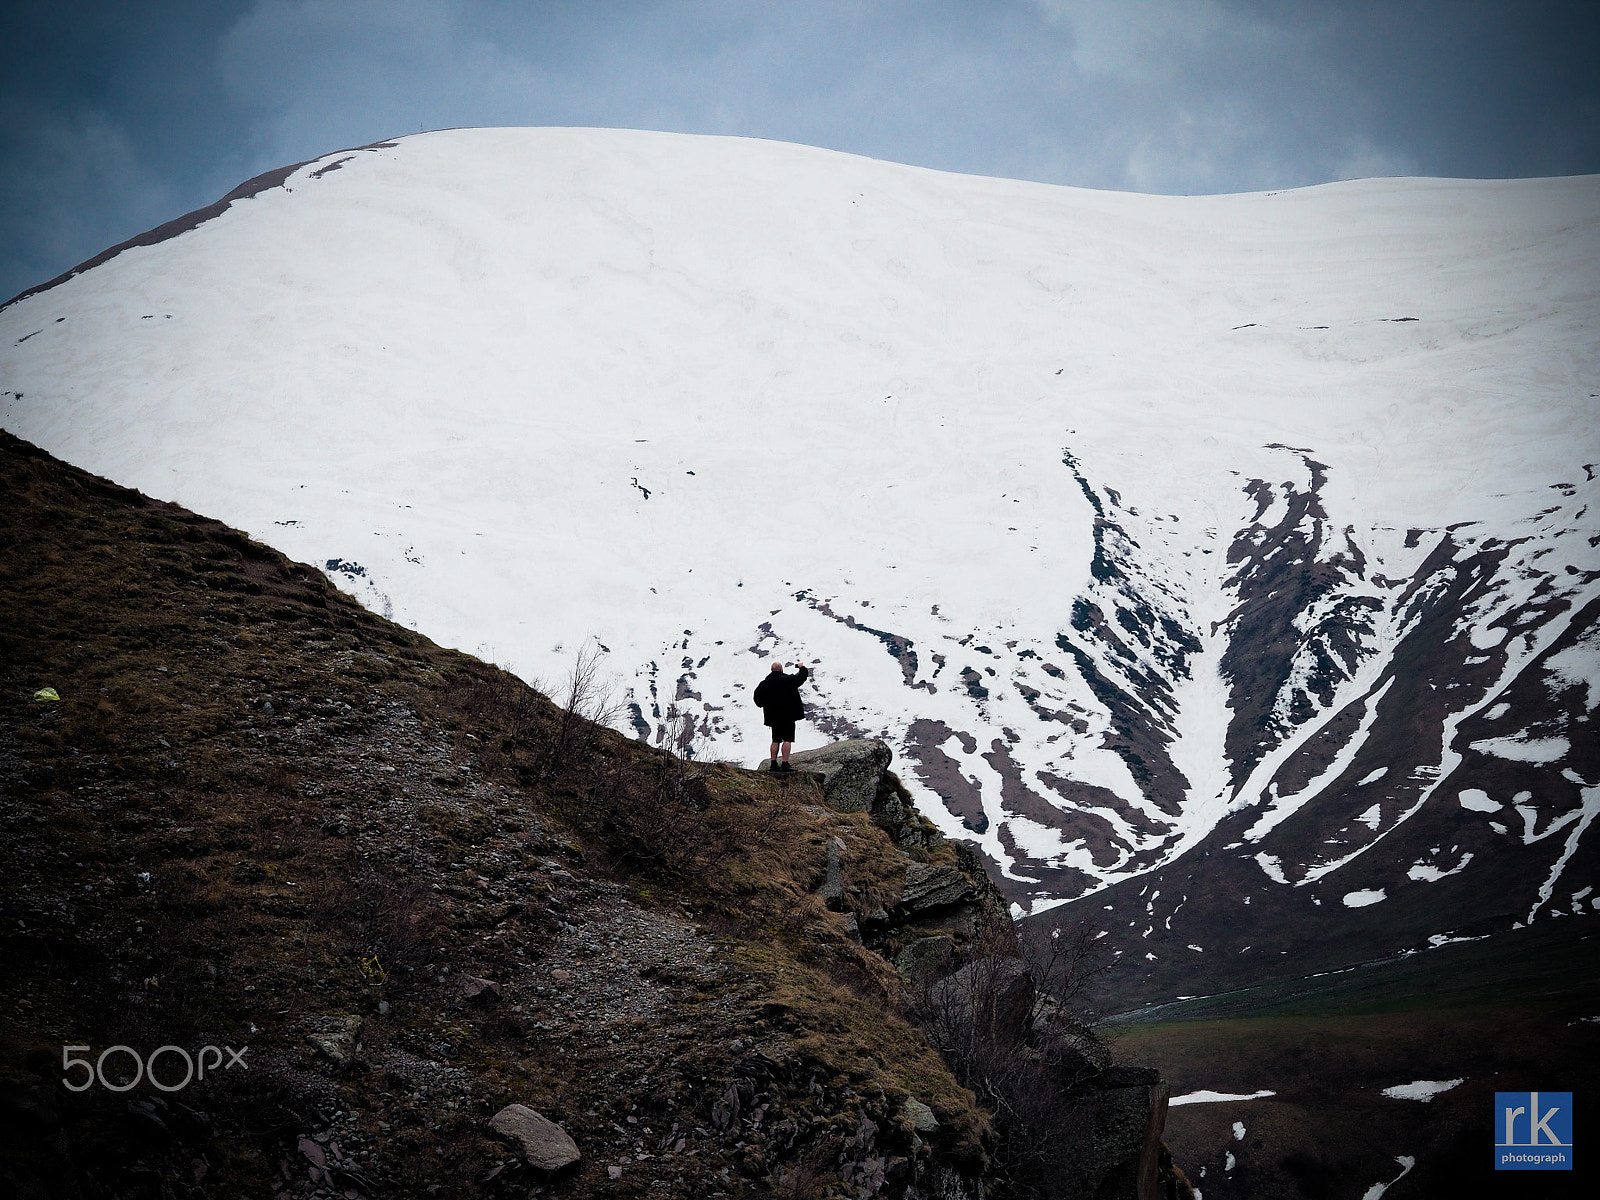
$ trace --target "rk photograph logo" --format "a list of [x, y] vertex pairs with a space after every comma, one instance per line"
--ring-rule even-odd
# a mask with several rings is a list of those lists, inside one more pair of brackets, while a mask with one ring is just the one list
[[1496, 1170], [1572, 1170], [1572, 1092], [1496, 1092], [1495, 1099], [1497, 1140], [1496, 1147]]

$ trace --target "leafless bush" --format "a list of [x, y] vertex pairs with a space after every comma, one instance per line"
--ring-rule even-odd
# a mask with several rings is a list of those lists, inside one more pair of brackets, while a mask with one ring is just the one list
[[973, 1090], [982, 1105], [994, 1114], [997, 1134], [996, 1162], [1016, 1196], [1049, 1197], [1071, 1154], [1081, 1088], [1111, 1061], [1089, 1027], [1058, 1000], [1075, 998], [1108, 964], [1088, 927], [1064, 927], [1038, 940], [1020, 939], [1009, 921], [998, 917], [978, 930], [966, 965], [949, 975], [922, 979], [911, 1000], [914, 1016], [958, 1079]]
[[595, 826], [612, 851], [631, 865], [676, 870], [704, 864], [715, 845], [705, 814], [709, 804], [709, 792], [695, 764], [669, 753], [610, 760], [593, 775], [582, 801], [587, 812], [573, 814], [579, 821]]
[[1051, 925], [1046, 932], [1035, 926], [1020, 940], [1023, 956], [1029, 963], [1041, 988], [1053, 996], [1063, 1013], [1076, 1003], [1094, 980], [1111, 969], [1115, 960], [1102, 941], [1102, 931], [1096, 929], [1090, 921], [1081, 920]]
[[674, 704], [669, 704], [657, 729], [656, 744], [683, 760], [692, 761], [703, 759], [705, 742], [693, 713], [680, 709]]
[[343, 949], [357, 960], [366, 979], [390, 992], [407, 977], [405, 969], [422, 966], [424, 948], [430, 944], [439, 922], [418, 881], [382, 872], [364, 862], [353, 864], [323, 896], [313, 915], [318, 922], [338, 934], [345, 943]]
[[448, 696], [448, 703], [467, 719], [479, 738], [479, 753], [485, 766], [492, 770], [507, 766], [526, 772], [538, 761], [537, 747], [543, 742], [543, 732], [555, 723], [555, 707], [539, 691], [508, 672], [492, 667], [481, 671], [475, 670], [457, 679]]
[[601, 671], [603, 651], [591, 640], [580, 647], [562, 692], [561, 708], [552, 731], [540, 755], [538, 776], [542, 781], [558, 777], [574, 762], [583, 760], [594, 746], [601, 728], [613, 724], [621, 709]]
[[456, 706], [467, 714], [494, 727], [501, 735], [515, 742], [525, 741], [535, 735], [549, 711], [538, 692], [510, 673], [499, 669], [492, 669], [483, 674], [474, 673], [458, 686], [455, 693]]

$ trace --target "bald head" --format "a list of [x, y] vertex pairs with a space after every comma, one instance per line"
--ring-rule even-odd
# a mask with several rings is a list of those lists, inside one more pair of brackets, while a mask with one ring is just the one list
[[783, 669], [783, 663], [776, 661], [772, 661], [770, 669], [773, 672], [781, 672]]

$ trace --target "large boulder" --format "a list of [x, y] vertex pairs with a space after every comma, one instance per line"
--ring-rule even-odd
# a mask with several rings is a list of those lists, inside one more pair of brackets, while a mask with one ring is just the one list
[[1089, 1025], [1061, 1009], [1055, 997], [1047, 993], [1040, 993], [1031, 1015], [1031, 1042], [1050, 1053], [1060, 1067], [1063, 1083], [1068, 1086], [1103, 1075], [1112, 1069], [1114, 1060], [1110, 1050]]
[[514, 1103], [503, 1108], [490, 1119], [490, 1126], [495, 1132], [510, 1142], [527, 1165], [541, 1171], [556, 1172], [579, 1161], [581, 1153], [573, 1139], [558, 1125], [522, 1104]]
[[347, 1066], [355, 1055], [359, 1033], [364, 1020], [359, 1016], [320, 1016], [307, 1019], [304, 1026], [307, 1042], [339, 1067]]
[[879, 739], [847, 739], [818, 748], [794, 753], [790, 759], [792, 770], [815, 777], [820, 781], [826, 803], [835, 810], [843, 812], [871, 811], [883, 776], [892, 759], [892, 751]]
[[915, 983], [923, 981], [935, 976], [944, 969], [957, 952], [957, 944], [954, 938], [947, 934], [938, 934], [913, 940], [904, 946], [894, 960], [894, 965], [904, 980]]
[[1142, 1082], [1090, 1091], [1073, 1105], [1070, 1135], [1059, 1147], [1063, 1152], [1055, 1181], [1062, 1195], [1107, 1200], [1141, 1200], [1159, 1195], [1158, 1175], [1169, 1092], [1166, 1082]]

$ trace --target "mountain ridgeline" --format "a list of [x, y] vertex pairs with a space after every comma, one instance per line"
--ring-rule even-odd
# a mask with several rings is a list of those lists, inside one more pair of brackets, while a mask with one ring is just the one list
[[1390, 179], [1243, 196], [1137, 196], [956, 176], [777, 143], [620, 130], [454, 130], [379, 143], [263, 175], [221, 202], [109, 253], [0, 309], [0, 424], [73, 463], [224, 520], [297, 560], [317, 563], [370, 610], [534, 680], [564, 678], [579, 657], [618, 688], [617, 729], [657, 746], [686, 738], [704, 758], [759, 761], [767, 738], [749, 694], [773, 657], [808, 663], [809, 737], [882, 739], [909, 794], [945, 837], [971, 845], [1017, 913], [1050, 927], [1064, 905], [1109, 924], [1107, 943], [1126, 963], [1105, 1004], [1146, 1004], [1596, 910], [1593, 820], [1600, 811], [1600, 348], [1600, 178], [1503, 181]]

